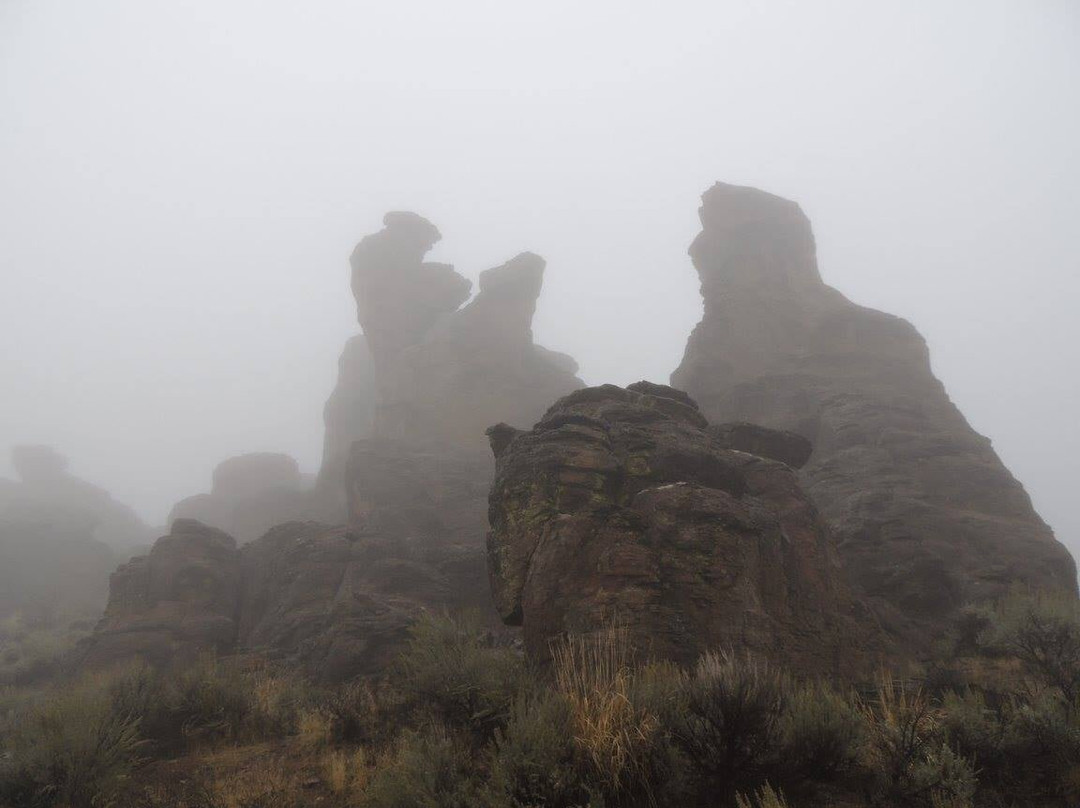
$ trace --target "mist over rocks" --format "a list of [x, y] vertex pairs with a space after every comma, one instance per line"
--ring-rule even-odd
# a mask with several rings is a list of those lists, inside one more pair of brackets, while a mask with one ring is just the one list
[[266, 658], [294, 665], [316, 681], [337, 682], [386, 670], [406, 640], [417, 616], [423, 612], [478, 607], [487, 604], [482, 552], [478, 549], [464, 559], [450, 547], [402, 546], [401, 540], [367, 531], [312, 522], [289, 522], [273, 527], [261, 537], [240, 547], [230, 535], [191, 519], [177, 519], [170, 532], [155, 543], [149, 553], [123, 564], [111, 577], [108, 606], [94, 633], [76, 653], [76, 665], [88, 669], [108, 669], [136, 658], [158, 668], [179, 668], [203, 654], [257, 653]]
[[152, 529], [143, 523], [131, 508], [115, 500], [107, 491], [69, 473], [67, 459], [50, 446], [26, 445], [12, 448], [12, 462], [19, 480], [0, 480], [0, 620], [16, 614], [30, 622], [47, 624], [97, 614], [106, 601], [109, 573], [126, 553], [152, 539]]
[[478, 295], [461, 309], [472, 284], [447, 265], [424, 262], [423, 257], [441, 237], [434, 225], [416, 214], [387, 213], [384, 230], [361, 240], [352, 256], [352, 288], [357, 301], [358, 318], [370, 345], [379, 395], [373, 432], [382, 439], [410, 442], [442, 442], [449, 446], [484, 449], [484, 430], [494, 422], [532, 423], [551, 401], [584, 384], [575, 376], [577, 365], [570, 357], [543, 349], [533, 342], [532, 322], [543, 281], [545, 261], [534, 253], [521, 253], [503, 265], [481, 273]]
[[175, 505], [168, 516], [170, 525], [181, 519], [196, 520], [227, 533], [241, 543], [251, 542], [277, 524], [306, 518], [313, 506], [312, 498], [295, 459], [282, 453], [256, 452], [229, 458], [218, 464], [213, 471], [211, 492], [187, 497]]
[[1006, 469], [986, 439], [971, 428], [932, 373], [926, 343], [908, 321], [854, 304], [821, 280], [810, 223], [797, 204], [756, 189], [717, 183], [704, 194], [699, 213], [703, 229], [688, 250], [701, 279], [704, 315], [689, 338], [682, 364], [672, 375], [672, 384], [688, 391], [712, 421], [749, 421], [805, 436], [814, 448], [799, 478], [832, 527], [847, 577], [892, 631], [909, 639], [939, 633], [961, 604], [1003, 596], [1013, 584], [1077, 592], [1074, 560], [1035, 512], [1024, 489]]
[[545, 659], [552, 640], [567, 633], [591, 635], [613, 622], [625, 625], [635, 646], [643, 655], [691, 663], [704, 651], [722, 646], [749, 650], [807, 671], [837, 672], [842, 662], [851, 672], [868, 663], [876, 643], [874, 623], [855, 604], [839, 580], [830, 533], [787, 465], [727, 447], [715, 437], [695, 403], [683, 392], [650, 382], [622, 388], [611, 385], [581, 389], [557, 401], [534, 428], [525, 432], [501, 424], [488, 431], [498, 468], [490, 497], [489, 569], [496, 606], [506, 623], [522, 626], [527, 650], [534, 658]]
[[223, 532], [192, 519], [176, 519], [169, 534], [157, 540], [148, 554], [134, 558], [112, 573], [106, 611], [80, 656], [80, 664], [89, 668], [109, 668], [136, 658], [157, 666], [187, 664], [205, 652], [228, 653], [235, 649], [241, 586], [240, 556], [234, 539]]
[[315, 487], [316, 509], [323, 519], [335, 523], [347, 521], [347, 496], [345, 482], [345, 470], [351, 445], [356, 441], [369, 437], [373, 428], [377, 391], [373, 362], [366, 338], [362, 333], [347, 340], [339, 359], [337, 382], [324, 407], [324, 440], [322, 461]]

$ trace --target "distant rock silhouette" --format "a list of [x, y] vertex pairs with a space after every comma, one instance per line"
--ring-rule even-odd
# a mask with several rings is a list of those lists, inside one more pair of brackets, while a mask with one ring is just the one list
[[0, 484], [0, 620], [17, 612], [31, 622], [50, 622], [97, 614], [106, 601], [109, 574], [120, 558], [133, 547], [150, 542], [153, 530], [143, 523], [131, 508], [116, 501], [104, 490], [69, 473], [66, 459], [49, 446], [17, 446], [12, 449], [12, 461], [20, 480]]
[[522, 253], [504, 265], [481, 273], [478, 296], [459, 310], [472, 284], [447, 265], [423, 262], [423, 258], [440, 237], [438, 230], [423, 218], [411, 213], [387, 213], [384, 230], [363, 239], [352, 254], [353, 290], [357, 300], [358, 315], [373, 356], [379, 393], [373, 433], [379, 438], [412, 442], [441, 442], [450, 446], [484, 449], [486, 426], [501, 420], [528, 424], [538, 419], [550, 401], [582, 386], [571, 358], [539, 347], [533, 342], [532, 321], [543, 280], [545, 261], [532, 253]]
[[489, 569], [497, 608], [506, 622], [523, 626], [526, 648], [534, 657], [545, 658], [551, 640], [565, 633], [590, 634], [613, 622], [625, 624], [636, 647], [646, 655], [692, 663], [705, 650], [721, 647], [748, 649], [807, 671], [836, 671], [842, 662], [851, 672], [870, 662], [874, 628], [838, 581], [831, 537], [788, 465], [724, 447], [687, 394], [656, 384], [640, 383], [625, 389], [609, 385], [579, 390], [556, 402], [532, 431], [522, 432], [502, 424], [489, 431], [498, 469], [490, 497]]
[[672, 376], [672, 384], [689, 392], [712, 421], [749, 421], [801, 434], [813, 443], [813, 452], [799, 476], [836, 533], [840, 555], [852, 582], [874, 604], [884, 623], [901, 636], [919, 638], [937, 632], [962, 603], [1002, 596], [1012, 584], [1024, 584], [1076, 592], [1075, 562], [1032, 508], [1029, 497], [1000, 461], [988, 441], [969, 426], [931, 371], [926, 343], [908, 321], [854, 304], [820, 279], [810, 223], [797, 204], [755, 189], [718, 183], [704, 194], [700, 215], [703, 228], [689, 250], [700, 277], [705, 314], [690, 336], [682, 363]]
[[196, 520], [225, 532], [243, 544], [258, 538], [275, 525], [305, 518], [312, 508], [312, 501], [295, 459], [285, 454], [263, 452], [240, 455], [221, 462], [214, 470], [212, 492], [188, 497], [175, 505], [169, 515], [170, 525], [180, 518]]

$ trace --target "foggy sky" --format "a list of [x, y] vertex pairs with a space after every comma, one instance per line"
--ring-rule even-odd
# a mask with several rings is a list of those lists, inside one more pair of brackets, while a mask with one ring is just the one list
[[587, 382], [668, 381], [702, 308], [686, 247], [698, 231], [698, 196], [716, 180], [752, 185], [797, 200], [813, 221], [824, 278], [855, 301], [909, 318], [929, 341], [934, 368], [974, 427], [988, 436], [1064, 542], [1080, 551], [1080, 510], [1075, 503], [1080, 440], [1077, 216], [1080, 212], [1080, 5], [1070, 0], [903, 2], [335, 2], [132, 0], [0, 0], [0, 451], [17, 442], [52, 443], [72, 459], [72, 468], [160, 524], [176, 499], [208, 489], [211, 469], [222, 458], [245, 451], [284, 450], [314, 471], [321, 451], [323, 404], [333, 385], [340, 346], [358, 328], [348, 282], [348, 253], [391, 209], [415, 210], [433, 220], [445, 236], [432, 255], [472, 278], [526, 249], [549, 261], [535, 329], [539, 343], [575, 355]]

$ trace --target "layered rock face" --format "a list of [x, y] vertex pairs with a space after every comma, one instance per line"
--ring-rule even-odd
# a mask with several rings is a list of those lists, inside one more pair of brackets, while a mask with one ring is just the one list
[[112, 573], [108, 606], [86, 650], [84, 664], [93, 667], [106, 667], [139, 657], [154, 665], [185, 664], [204, 651], [228, 652], [235, 647], [240, 596], [240, 556], [233, 537], [193, 520], [181, 519], [174, 523], [171, 533], [157, 541], [148, 555], [136, 557]]
[[969, 426], [931, 371], [926, 343], [912, 326], [900, 318], [854, 304], [820, 279], [810, 224], [796, 203], [754, 189], [718, 184], [705, 193], [700, 213], [703, 229], [689, 250], [701, 280], [705, 316], [690, 336], [683, 362], [672, 376], [672, 385], [689, 391], [711, 421], [748, 421], [797, 433], [812, 441], [813, 452], [799, 477], [835, 532], [841, 559], [854, 586], [873, 604], [884, 623], [899, 635], [921, 640], [939, 630], [955, 609], [966, 602], [997, 597], [1016, 583], [1076, 592], [1075, 563], [1033, 509], [1027, 494], [1000, 461], [988, 441]]
[[705, 650], [718, 647], [748, 649], [820, 673], [867, 660], [874, 633], [838, 581], [829, 533], [788, 465], [727, 447], [722, 431], [713, 431], [687, 394], [659, 385], [640, 383], [624, 389], [609, 385], [579, 390], [558, 401], [532, 430], [524, 433], [501, 424], [489, 432], [498, 467], [490, 498], [489, 570], [497, 608], [506, 622], [522, 626], [528, 652], [544, 659], [550, 640], [564, 633], [589, 634], [613, 622], [625, 624], [636, 647], [646, 655], [691, 663]]
[[225, 460], [214, 469], [211, 493], [188, 497], [175, 505], [169, 515], [169, 524], [178, 519], [193, 519], [228, 533], [242, 543], [253, 541], [274, 526], [285, 522], [303, 519], [311, 512], [312, 502], [295, 459], [281, 453], [250, 453]]
[[494, 422], [533, 423], [552, 400], [582, 386], [572, 359], [534, 345], [531, 325], [543, 278], [544, 260], [528, 252], [481, 274], [478, 296], [466, 306], [458, 308], [468, 297], [471, 283], [448, 265], [426, 262], [422, 259], [441, 236], [436, 228], [417, 214], [391, 213], [384, 218], [385, 229], [362, 240], [352, 255], [352, 283], [361, 323], [371, 351], [379, 394], [373, 434], [380, 439], [484, 450], [484, 430]]
[[225, 533], [192, 520], [177, 519], [170, 534], [158, 540], [149, 554], [132, 560], [113, 573], [107, 611], [82, 651], [81, 664], [90, 668], [107, 668], [135, 658], [163, 667], [186, 664], [201, 653], [255, 652], [296, 665], [317, 680], [334, 682], [383, 670], [399, 651], [418, 613], [461, 606], [457, 570], [441, 556], [418, 549], [406, 554], [395, 541], [353, 529], [310, 522], [283, 523], [241, 548]]

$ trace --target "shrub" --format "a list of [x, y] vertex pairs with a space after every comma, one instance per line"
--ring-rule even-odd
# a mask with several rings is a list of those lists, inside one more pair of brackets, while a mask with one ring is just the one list
[[1022, 794], [1030, 799], [1056, 799], [1067, 805], [1076, 805], [1080, 800], [1080, 717], [1076, 705], [1067, 703], [1059, 692], [1044, 691], [1022, 700], [1014, 696], [1006, 705], [1003, 718], [1002, 759], [1009, 763], [994, 772], [1002, 774], [1001, 785], [1010, 792]]
[[579, 776], [573, 732], [573, 711], [569, 700], [561, 693], [544, 691], [521, 699], [515, 704], [506, 728], [496, 733], [492, 778], [492, 791], [513, 806], [544, 806], [548, 808], [571, 808], [588, 805], [587, 786]]
[[469, 729], [482, 739], [490, 738], [496, 728], [504, 725], [509, 716], [511, 703], [522, 683], [525, 663], [511, 648], [494, 646], [471, 621], [440, 617], [427, 617], [420, 620], [413, 629], [412, 637], [401, 657], [400, 664], [407, 688], [449, 725]]
[[392, 759], [375, 772], [364, 795], [364, 805], [374, 808], [475, 808], [486, 804], [478, 787], [470, 756], [464, 746], [453, 739], [440, 727], [423, 734], [408, 731], [402, 738]]
[[865, 735], [865, 726], [861, 716], [851, 702], [823, 683], [811, 683], [792, 688], [785, 703], [785, 710], [781, 718], [780, 730], [784, 778], [789, 782], [816, 780], [832, 780], [855, 767]]
[[81, 808], [112, 805], [124, 791], [139, 748], [138, 720], [115, 712], [107, 695], [95, 682], [57, 692], [29, 707], [17, 720], [13, 733], [5, 739], [7, 758], [0, 762], [0, 802], [29, 807], [59, 805]]
[[688, 757], [704, 790], [727, 795], [763, 784], [780, 743], [787, 685], [784, 677], [766, 665], [729, 653], [708, 652], [702, 657], [686, 684], [685, 714], [674, 731], [675, 741]]
[[921, 689], [908, 687], [896, 682], [887, 674], [882, 676], [875, 698], [862, 703], [862, 710], [869, 728], [864, 763], [869, 776], [869, 797], [874, 804], [893, 803], [904, 805], [929, 804], [933, 799], [967, 800], [973, 795], [975, 784], [974, 772], [969, 762], [946, 744], [939, 726], [939, 716]]
[[988, 624], [980, 636], [981, 645], [987, 650], [1016, 657], [1045, 684], [1060, 689], [1069, 703], [1075, 702], [1080, 695], [1080, 606], [1073, 597], [1054, 593], [1015, 593], [999, 603], [987, 620]]

